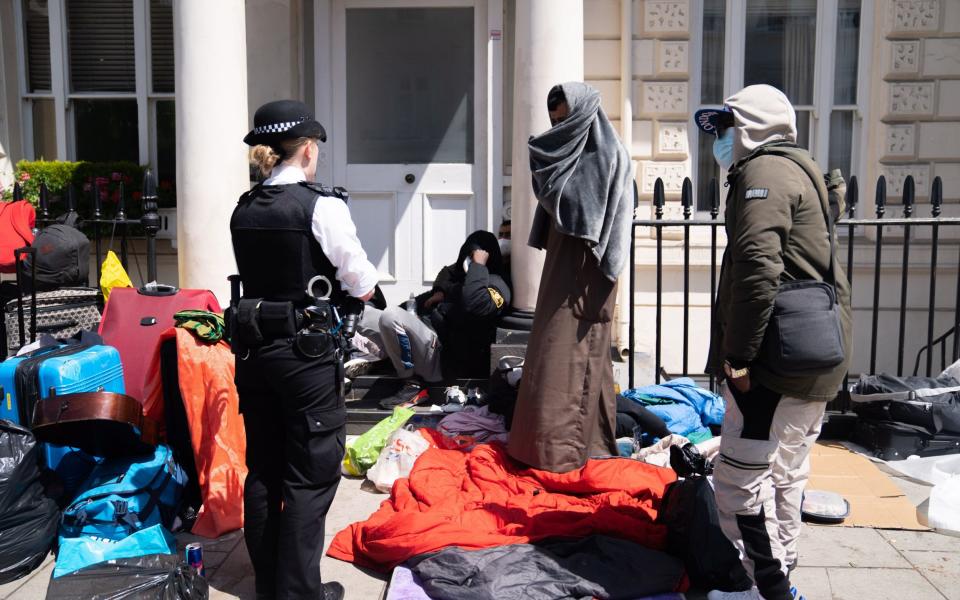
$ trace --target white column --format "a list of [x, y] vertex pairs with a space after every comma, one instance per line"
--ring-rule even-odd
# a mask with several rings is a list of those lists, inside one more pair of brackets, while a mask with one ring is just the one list
[[511, 192], [513, 241], [511, 259], [513, 286], [513, 304], [516, 309], [532, 311], [535, 307], [545, 253], [533, 249], [526, 245], [537, 201], [532, 192], [527, 142], [530, 135], [539, 135], [550, 127], [546, 104], [547, 93], [554, 84], [583, 80], [583, 0], [518, 0], [516, 5], [515, 58], [513, 112], [512, 188]]
[[236, 0], [176, 0], [174, 7], [177, 167], [177, 219], [179, 283], [182, 288], [211, 289], [224, 307], [229, 300], [228, 275], [236, 272], [228, 221], [239, 195], [250, 188], [246, 147], [241, 140], [249, 129], [247, 83], [245, 10]]

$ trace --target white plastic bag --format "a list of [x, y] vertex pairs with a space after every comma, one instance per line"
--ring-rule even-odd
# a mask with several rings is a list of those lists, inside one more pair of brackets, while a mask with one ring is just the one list
[[367, 478], [374, 484], [378, 491], [389, 493], [394, 483], [397, 479], [409, 476], [415, 462], [418, 457], [429, 448], [429, 444], [425, 438], [416, 432], [401, 428], [393, 432], [388, 439], [376, 462], [367, 473]]
[[942, 532], [960, 533], [960, 474], [955, 474], [947, 478], [933, 487], [930, 495], [927, 513], [928, 526]]

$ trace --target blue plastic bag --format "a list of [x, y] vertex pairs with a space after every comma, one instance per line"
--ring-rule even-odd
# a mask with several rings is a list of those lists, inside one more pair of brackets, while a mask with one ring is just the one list
[[173, 535], [160, 524], [136, 532], [120, 540], [111, 540], [89, 536], [85, 536], [70, 538], [60, 537], [59, 548], [53, 575], [56, 578], [94, 564], [113, 559], [128, 558], [153, 554], [176, 554], [176, 541]]

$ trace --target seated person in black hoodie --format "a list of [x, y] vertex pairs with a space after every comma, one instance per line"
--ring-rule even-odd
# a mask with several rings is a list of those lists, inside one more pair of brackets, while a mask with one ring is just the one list
[[367, 306], [358, 330], [361, 334], [376, 341], [386, 352], [400, 377], [406, 380], [403, 388], [384, 405], [404, 403], [418, 394], [425, 385], [439, 384], [446, 378], [483, 375], [488, 371], [490, 344], [494, 341], [497, 319], [509, 306], [511, 295], [503, 260], [496, 236], [486, 231], [476, 231], [469, 236], [462, 246], [456, 262], [440, 270], [431, 289], [416, 298], [416, 315], [401, 307], [391, 307], [381, 312]]

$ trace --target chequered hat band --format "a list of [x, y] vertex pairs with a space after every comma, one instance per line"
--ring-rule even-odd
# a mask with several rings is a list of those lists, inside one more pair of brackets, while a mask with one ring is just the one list
[[278, 123], [274, 123], [253, 128], [255, 134], [274, 133], [281, 133], [289, 130], [295, 126], [307, 120], [306, 118], [302, 118], [297, 121], [291, 121]]

